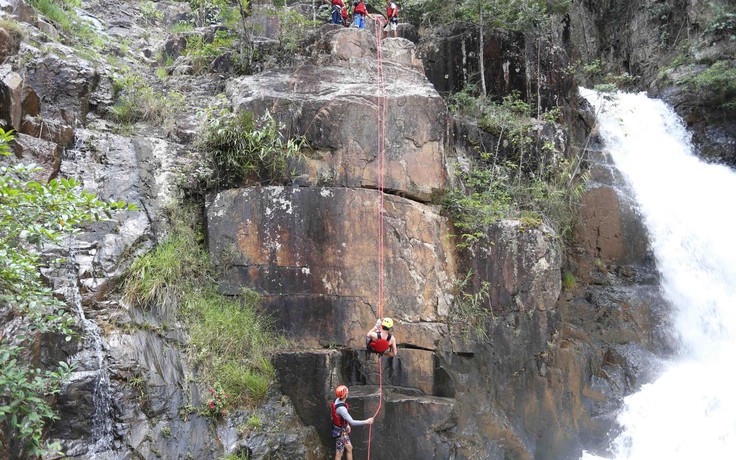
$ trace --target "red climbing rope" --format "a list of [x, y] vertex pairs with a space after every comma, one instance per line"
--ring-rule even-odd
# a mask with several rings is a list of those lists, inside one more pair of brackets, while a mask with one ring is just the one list
[[[385, 164], [385, 130], [386, 104], [385, 85], [383, 72], [381, 40], [383, 20], [382, 16], [377, 15], [373, 17], [376, 43], [377, 47], [377, 124], [377, 186], [378, 200], [377, 204], [378, 212], [378, 239], [378, 286], [377, 315], [379, 319], [383, 318], [384, 290], [384, 186]], [[379, 370], [379, 402], [373, 417], [377, 416], [382, 406], [382, 358], [379, 354], [378, 366]], [[372, 426], [370, 424], [367, 451], [367, 459], [370, 460], [370, 455], [372, 432]]]

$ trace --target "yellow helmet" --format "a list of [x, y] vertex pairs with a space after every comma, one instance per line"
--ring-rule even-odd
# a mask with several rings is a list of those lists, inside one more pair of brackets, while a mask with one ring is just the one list
[[382, 326], [389, 329], [393, 327], [393, 321], [391, 318], [387, 317], [385, 317], [382, 322]]

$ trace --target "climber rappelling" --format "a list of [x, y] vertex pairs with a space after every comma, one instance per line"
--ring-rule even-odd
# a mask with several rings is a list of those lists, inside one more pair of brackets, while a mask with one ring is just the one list
[[383, 320], [379, 318], [373, 328], [369, 330], [366, 336], [366, 348], [368, 352], [378, 353], [379, 354], [386, 357], [393, 357], [397, 355], [397, 342], [395, 336], [391, 333], [394, 323], [392, 319], [386, 316]]

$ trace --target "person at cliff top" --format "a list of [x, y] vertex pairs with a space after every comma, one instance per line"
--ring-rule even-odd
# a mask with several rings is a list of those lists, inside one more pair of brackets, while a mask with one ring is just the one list
[[342, 19], [342, 23], [344, 27], [348, 27], [350, 23], [349, 20], [348, 8], [346, 4], [345, 6], [342, 7], [341, 13]]
[[331, 24], [343, 24], [342, 17], [342, 11], [344, 7], [343, 0], [332, 0], [332, 17]]
[[331, 405], [333, 427], [332, 432], [332, 437], [336, 439], [336, 449], [335, 460], [341, 460], [343, 452], [346, 452], [346, 460], [352, 460], [352, 445], [350, 441], [349, 434], [352, 426], [370, 425], [375, 421], [373, 417], [363, 420], [354, 420], [349, 413], [349, 406], [346, 401], [348, 394], [348, 388], [344, 385], [339, 385], [335, 392], [337, 398]]
[[365, 18], [367, 14], [367, 10], [365, 4], [363, 0], [359, 0], [358, 2], [354, 3], [354, 11], [353, 9], [354, 17], [354, 21], [353, 25], [361, 29], [365, 29]]
[[384, 38], [388, 36], [389, 31], [393, 31], [393, 36], [396, 37], [397, 36], [398, 16], [398, 8], [395, 2], [390, 0], [386, 0], [387, 6], [387, 10], [386, 15], [387, 19], [387, 23], [383, 30], [385, 31]]
[[393, 319], [386, 317], [382, 320], [379, 318], [376, 322], [375, 326], [367, 332], [366, 341], [367, 351], [374, 352], [386, 357], [393, 357], [397, 355], [397, 344], [395, 336], [392, 335], [391, 331], [393, 327]]

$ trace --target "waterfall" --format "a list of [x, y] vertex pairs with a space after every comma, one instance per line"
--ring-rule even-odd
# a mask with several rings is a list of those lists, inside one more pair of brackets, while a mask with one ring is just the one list
[[[78, 365], [77, 369], [72, 375], [68, 384], [72, 384], [80, 381], [92, 381], [92, 401], [94, 408], [92, 417], [89, 423], [90, 442], [86, 444], [86, 459], [95, 459], [99, 453], [110, 449], [113, 438], [112, 399], [108, 366], [106, 361], [107, 351], [99, 326], [93, 321], [86, 317], [82, 303], [82, 298], [77, 281], [77, 266], [72, 262], [67, 262], [61, 278], [57, 280], [63, 287], [64, 296], [71, 304], [82, 328], [83, 348], [69, 361]], [[66, 455], [79, 454], [74, 450], [83, 446], [79, 445], [70, 451], [65, 449]], [[74, 258], [76, 250], [70, 243], [70, 259]]]
[[[618, 421], [623, 431], [611, 444], [612, 458], [619, 460], [652, 460], [733, 459], [736, 451], [736, 383], [733, 378], [736, 364], [736, 217], [730, 200], [736, 196], [736, 173], [725, 166], [704, 163], [694, 156], [688, 132], [674, 111], [661, 101], [650, 99], [643, 94], [619, 94], [603, 97], [594, 91], [581, 89], [581, 93], [597, 110], [598, 129], [606, 150], [627, 182], [648, 232], [661, 280], [661, 289], [672, 310], [676, 338], [680, 346], [677, 356], [669, 360], [658, 378], [625, 399]], [[604, 458], [585, 453], [584, 460]]]

